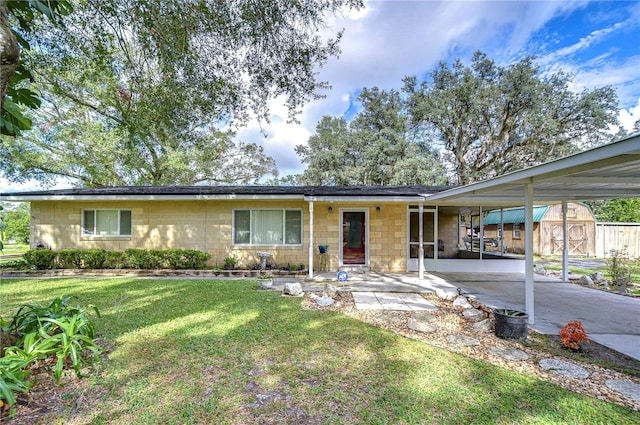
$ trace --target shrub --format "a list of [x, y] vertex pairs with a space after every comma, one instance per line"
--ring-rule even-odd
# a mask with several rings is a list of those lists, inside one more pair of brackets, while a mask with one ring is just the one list
[[23, 258], [27, 263], [30, 267], [35, 268], [39, 270], [51, 269], [53, 266], [56, 253], [48, 249], [38, 249], [34, 250], [30, 250], [24, 253]]
[[125, 267], [126, 263], [126, 257], [124, 252], [118, 251], [105, 251], [104, 254], [105, 257], [103, 267], [107, 269], [121, 269]]
[[235, 257], [231, 256], [230, 257], [226, 257], [224, 260], [224, 269], [227, 270], [234, 270], [236, 267], [238, 263], [238, 261]]
[[[18, 335], [19, 339], [15, 346], [5, 348], [5, 356], [0, 359], [0, 400], [6, 400], [9, 405], [15, 403], [15, 392], [27, 392], [31, 383], [25, 380], [29, 375], [26, 369], [34, 361], [55, 356], [57, 360], [53, 370], [55, 379], [59, 382], [66, 365], [70, 364], [79, 377], [82, 365], [88, 364], [84, 351], [89, 349], [95, 360], [101, 350], [94, 342], [95, 328], [86, 308], [67, 304], [70, 298], [58, 297], [45, 306], [39, 303], [23, 305], [14, 316], [8, 328], [14, 335]], [[99, 318], [99, 311], [93, 306], [89, 306], [93, 309]]]
[[104, 268], [106, 257], [105, 255], [106, 251], [101, 249], [91, 249], [82, 252], [82, 267], [88, 269], [100, 269]]
[[29, 267], [28, 263], [23, 259], [17, 259], [13, 260], [9, 260], [2, 264], [0, 264], [0, 269], [22, 270], [28, 269]]
[[589, 339], [580, 321], [574, 320], [568, 323], [560, 332], [560, 337], [565, 347], [575, 350], [579, 350], [580, 348], [579, 344], [583, 342], [589, 342]]
[[206, 263], [212, 256], [208, 253], [196, 250], [182, 249], [177, 249], [175, 250], [169, 250], [164, 252], [164, 259], [167, 266], [172, 269], [203, 269], [206, 267]]
[[128, 249], [124, 252], [126, 260], [127, 265], [131, 268], [138, 269], [155, 269], [160, 267], [160, 261], [158, 261], [158, 251], [152, 250], [149, 251], [141, 249]]
[[14, 354], [8, 354], [0, 358], [0, 401], [4, 400], [8, 405], [12, 405], [16, 403], [16, 393], [20, 392], [24, 393], [28, 392], [33, 383], [27, 380], [30, 374], [27, 368], [36, 358], [25, 358], [22, 356]]
[[610, 256], [606, 259], [608, 273], [614, 285], [621, 279], [627, 283], [631, 283], [631, 267], [626, 249], [618, 250], [615, 249], [610, 251]]
[[74, 268], [78, 269], [82, 267], [83, 259], [83, 251], [78, 249], [66, 249], [57, 253], [57, 264], [62, 268]]

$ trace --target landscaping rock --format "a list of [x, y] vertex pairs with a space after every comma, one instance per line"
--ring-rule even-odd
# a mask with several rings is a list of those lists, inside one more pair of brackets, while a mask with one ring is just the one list
[[473, 308], [465, 310], [463, 313], [464, 318], [473, 322], [477, 322], [482, 321], [485, 317], [484, 313], [481, 311], [477, 309]]
[[464, 309], [470, 309], [474, 307], [470, 304], [465, 296], [459, 295], [454, 301], [452, 306]]
[[594, 282], [591, 278], [591, 277], [587, 275], [584, 275], [580, 278], [579, 283], [583, 285], [593, 286], [594, 284]]
[[534, 265], [534, 273], [547, 276], [547, 271], [545, 270], [543, 266], [538, 265]]
[[489, 349], [489, 352], [504, 359], [514, 361], [523, 361], [528, 359], [529, 355], [523, 351], [515, 348], [507, 347], [494, 347]]
[[604, 277], [603, 273], [599, 272], [597, 272], [592, 274], [591, 273], [590, 277], [594, 283], [599, 285], [605, 283], [606, 281], [605, 277]]
[[640, 384], [633, 382], [629, 380], [606, 380], [605, 385], [609, 388], [618, 391], [627, 397], [631, 399], [636, 401], [640, 401]]
[[326, 284], [325, 287], [324, 291], [326, 295], [333, 298], [335, 297], [338, 291], [338, 289], [333, 285], [329, 283], [330, 284]]
[[539, 365], [545, 370], [558, 375], [566, 376], [581, 379], [585, 379], [589, 377], [589, 374], [586, 369], [571, 363], [558, 359], [541, 359]]
[[477, 331], [488, 331], [492, 329], [491, 321], [487, 318], [474, 324], [473, 329]]
[[300, 284], [300, 283], [295, 282], [293, 283], [285, 283], [284, 289], [283, 290], [283, 294], [286, 295], [294, 296], [298, 296], [302, 295], [302, 288]]
[[318, 306], [325, 307], [330, 306], [334, 304], [334, 300], [326, 294], [325, 294], [321, 297], [311, 293], [310, 298], [314, 300]]
[[447, 289], [437, 288], [436, 287], [435, 292], [438, 297], [439, 298], [443, 300], [453, 300], [458, 296], [458, 292], [454, 289]]
[[468, 336], [460, 334], [455, 334], [447, 336], [447, 341], [452, 344], [460, 346], [477, 346], [481, 344], [478, 339]]

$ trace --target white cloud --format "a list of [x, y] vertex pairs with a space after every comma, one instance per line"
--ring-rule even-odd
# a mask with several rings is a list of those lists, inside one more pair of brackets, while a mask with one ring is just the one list
[[633, 128], [636, 121], [640, 120], [640, 97], [639, 97], [635, 106], [631, 107], [627, 109], [621, 109], [618, 118], [621, 126], [625, 129], [630, 132]]

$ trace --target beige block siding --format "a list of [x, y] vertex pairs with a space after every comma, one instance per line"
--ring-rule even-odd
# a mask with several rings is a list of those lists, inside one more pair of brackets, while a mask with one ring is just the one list
[[[309, 218], [309, 203], [302, 201], [255, 201], [251, 200], [215, 201], [33, 201], [31, 208], [31, 247], [41, 242], [55, 250], [71, 248], [84, 249], [98, 248], [123, 251], [128, 248], [165, 249], [185, 248], [206, 251], [212, 255], [211, 264], [222, 264], [225, 257], [233, 256], [239, 259], [241, 265], [249, 266], [258, 262], [256, 251], [268, 251], [274, 254], [273, 261], [280, 265], [289, 264], [308, 264]], [[407, 208], [405, 204], [385, 204], [328, 203], [314, 202], [314, 269], [319, 265], [318, 245], [328, 245], [328, 263], [330, 270], [339, 270], [340, 209], [345, 208], [368, 210], [370, 269], [382, 271], [406, 271], [407, 233]], [[303, 244], [296, 246], [233, 246], [232, 241], [233, 210], [247, 208], [300, 208], [303, 215]], [[81, 235], [82, 209], [132, 209], [132, 237], [89, 237]], [[375, 209], [381, 205], [381, 212]], [[333, 210], [328, 212], [330, 204]]]

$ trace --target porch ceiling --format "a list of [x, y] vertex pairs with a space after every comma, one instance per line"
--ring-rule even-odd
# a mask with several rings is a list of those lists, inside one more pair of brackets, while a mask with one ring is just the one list
[[444, 191], [436, 194], [426, 195], [427, 202], [433, 201], [439, 205], [469, 205], [489, 207], [498, 207], [519, 206], [524, 204], [526, 184], [533, 184], [533, 202], [538, 203], [557, 203], [562, 201], [599, 200], [633, 197], [640, 197], [640, 133], [628, 138], [564, 158], [488, 180]]

